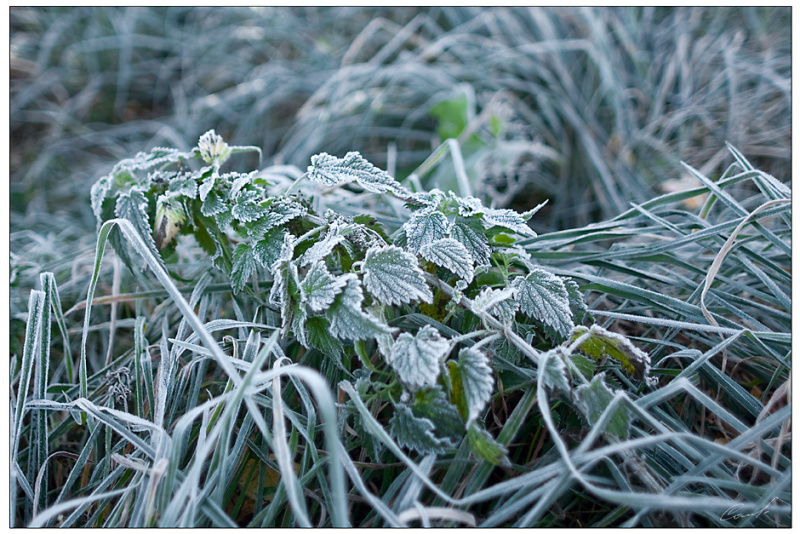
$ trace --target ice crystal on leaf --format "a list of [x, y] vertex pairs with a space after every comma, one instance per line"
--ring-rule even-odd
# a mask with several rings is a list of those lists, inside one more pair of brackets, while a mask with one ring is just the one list
[[431, 302], [432, 298], [432, 293], [425, 280], [421, 269], [415, 256], [395, 246], [391, 245], [386, 247], [372, 248], [367, 251], [362, 268], [364, 283], [367, 289], [378, 301], [389, 305], [406, 303], [416, 300]]
[[440, 362], [449, 352], [450, 344], [448, 340], [441, 336], [436, 328], [426, 325], [414, 335], [407, 332], [401, 333], [395, 341], [387, 357], [387, 361], [395, 371], [400, 381], [413, 391], [423, 386], [431, 386], [435, 384], [440, 372]]

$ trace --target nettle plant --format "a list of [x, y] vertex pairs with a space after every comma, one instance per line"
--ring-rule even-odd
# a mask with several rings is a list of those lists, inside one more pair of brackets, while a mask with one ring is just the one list
[[[537, 380], [581, 412], [583, 424], [594, 424], [612, 399], [620, 381], [608, 379], [596, 364], [618, 365], [638, 383], [649, 382], [649, 357], [624, 337], [596, 325], [582, 326], [589, 316], [578, 284], [537, 266], [518, 241], [535, 235], [526, 222], [541, 206], [524, 213], [487, 207], [479, 199], [436, 190], [413, 192], [353, 151], [340, 158], [323, 153], [312, 157], [307, 172], [292, 180], [269, 172], [220, 172], [232, 154], [260, 149], [230, 146], [212, 130], [203, 135], [191, 152], [161, 147], [120, 162], [92, 187], [91, 202], [99, 223], [118, 218], [129, 220], [164, 267], [181, 261], [175, 249], [183, 242], [203, 248], [216, 268], [226, 275], [235, 297], [255, 300], [281, 330], [287, 355], [317, 350], [332, 367], [351, 380], [365, 405], [388, 421], [388, 430], [399, 444], [422, 453], [445, 453], [467, 437], [472, 453], [495, 464], [506, 463], [506, 449], [487, 432], [482, 421], [501, 379], [506, 391], [528, 387]], [[381, 446], [366, 430], [350, 400], [340, 423], [350, 422], [373, 458], [380, 455]], [[622, 405], [607, 423], [606, 433], [627, 436], [631, 416]], [[136, 267], [119, 230], [109, 236], [119, 256], [132, 268]], [[363, 214], [344, 213], [328, 207], [361, 206]]]

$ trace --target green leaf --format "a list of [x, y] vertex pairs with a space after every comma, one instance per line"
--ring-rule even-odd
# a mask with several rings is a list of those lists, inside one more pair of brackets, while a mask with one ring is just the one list
[[362, 310], [363, 292], [358, 278], [352, 273], [343, 275], [347, 284], [342, 292], [335, 298], [333, 304], [326, 310], [326, 316], [330, 321], [329, 331], [334, 336], [340, 339], [360, 340], [373, 338], [381, 334], [390, 333], [397, 330], [389, 327], [378, 319]]
[[315, 316], [307, 319], [305, 323], [306, 333], [306, 339], [309, 345], [327, 356], [337, 358], [341, 358], [343, 351], [343, 346], [341, 342], [330, 334], [329, 329], [330, 323], [328, 319], [322, 316]]
[[373, 247], [367, 251], [362, 267], [364, 284], [367, 290], [379, 301], [385, 304], [392, 305], [406, 303], [416, 300], [421, 300], [428, 303], [432, 302], [433, 295], [425, 280], [424, 275], [415, 256], [395, 246]]
[[433, 207], [425, 208], [413, 213], [409, 219], [402, 226], [407, 238], [407, 247], [413, 252], [418, 252], [421, 247], [443, 238], [448, 237], [448, 221], [445, 215]]
[[411, 405], [411, 410], [415, 416], [429, 419], [435, 423], [434, 433], [438, 437], [450, 439], [457, 443], [465, 434], [464, 421], [454, 405], [448, 401], [447, 396], [440, 385], [430, 387], [424, 387], [414, 392], [414, 401]]
[[454, 222], [450, 228], [450, 234], [452, 238], [460, 242], [468, 250], [476, 265], [488, 265], [491, 251], [489, 247], [487, 237], [481, 232], [476, 231], [474, 228], [467, 224], [459, 222]]
[[432, 107], [429, 113], [433, 117], [439, 121], [437, 132], [441, 139], [457, 138], [464, 130], [467, 124], [467, 97], [463, 94], [453, 99], [441, 101]]
[[475, 456], [488, 462], [494, 465], [511, 466], [510, 462], [507, 456], [508, 452], [506, 448], [495, 440], [487, 431], [479, 426], [477, 422], [474, 422], [467, 427], [467, 438], [470, 449]]
[[308, 305], [311, 310], [315, 312], [321, 312], [327, 309], [333, 302], [336, 295], [340, 293], [347, 283], [347, 276], [342, 276], [335, 278], [330, 274], [324, 262], [318, 261], [312, 265], [300, 286], [301, 301]]
[[437, 329], [429, 325], [425, 325], [414, 336], [407, 332], [401, 333], [392, 346], [389, 354], [385, 355], [387, 362], [396, 372], [399, 380], [407, 387], [413, 391], [425, 386], [435, 385], [439, 375], [441, 361], [448, 355], [450, 348], [450, 342], [440, 335]]
[[407, 406], [402, 404], [397, 406], [395, 414], [389, 422], [389, 432], [401, 446], [416, 450], [423, 454], [435, 453], [442, 454], [453, 445], [447, 439], [437, 438], [434, 433], [434, 423], [425, 418], [416, 417]]
[[474, 276], [474, 271], [472, 263], [472, 256], [462, 243], [452, 238], [444, 238], [423, 246], [419, 250], [420, 255], [427, 260], [452, 272], [468, 283], [471, 282]]
[[510, 285], [516, 290], [515, 298], [519, 304], [521, 312], [551, 328], [556, 335], [549, 335], [557, 341], [567, 337], [574, 326], [568, 293], [561, 279], [555, 275], [541, 269], [534, 269], [525, 277], [516, 277]]
[[593, 325], [589, 328], [578, 326], [573, 329], [569, 339], [573, 342], [585, 334], [590, 335], [578, 347], [582, 352], [598, 361], [609, 357], [619, 362], [624, 370], [638, 380], [646, 380], [650, 370], [650, 359], [649, 355], [636, 347], [625, 337], [619, 334], [611, 332], [597, 325]]
[[[595, 425], [608, 407], [615, 395], [605, 382], [605, 373], [600, 373], [594, 377], [590, 383], [579, 386], [575, 390], [576, 404], [591, 426]], [[631, 415], [628, 407], [620, 403], [616, 407], [605, 427], [604, 432], [622, 439], [628, 439], [631, 420]]]
[[570, 356], [573, 363], [585, 378], [590, 379], [592, 378], [595, 372], [596, 368], [595, 362], [591, 359], [587, 357], [577, 353]]
[[494, 390], [494, 384], [489, 359], [483, 351], [471, 348], [464, 348], [459, 353], [458, 363], [450, 362], [449, 367], [451, 379], [453, 386], [453, 396], [461, 414], [467, 425], [479, 417], [489, 401]]

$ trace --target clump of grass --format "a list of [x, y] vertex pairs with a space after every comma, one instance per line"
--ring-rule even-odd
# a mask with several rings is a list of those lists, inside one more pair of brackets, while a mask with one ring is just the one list
[[[650, 351], [659, 385], [637, 382], [610, 360], [597, 363], [573, 351], [593, 354], [586, 327], [553, 351], [534, 329], [516, 324], [536, 358], [532, 366], [501, 343], [491, 360], [499, 388], [479, 417], [506, 457], [502, 463], [473, 454], [481, 442], [468, 435], [451, 450], [423, 454], [398, 446], [385, 404], [366, 401], [374, 385], [361, 370], [349, 380], [331, 381], [342, 372], [327, 359], [278, 334], [278, 322], [255, 299], [238, 296], [208, 268], [208, 259], [185, 257], [174, 281], [133, 224], [124, 220], [101, 226], [77, 351], [69, 333], [77, 308], [64, 311], [53, 275], [42, 275], [39, 290], [31, 292], [22, 356], [12, 358], [12, 507], [15, 524], [75, 526], [398, 526], [402, 525], [561, 526], [774, 526], [787, 524], [790, 508], [790, 404], [786, 404], [790, 366], [790, 324], [787, 304], [791, 225], [789, 189], [768, 174], [755, 170], [738, 151], [731, 149], [737, 163], [717, 183], [696, 172], [701, 188], [658, 197], [603, 224], [536, 237], [524, 242], [527, 251], [553, 272], [576, 277], [590, 297], [590, 316], [607, 319], [604, 331], [620, 329]], [[155, 276], [117, 270], [109, 297], [95, 298], [104, 250], [114, 223]], [[609, 332], [605, 352], [637, 351]], [[703, 193], [709, 199], [697, 213], [688, 212], [680, 203]], [[574, 389], [557, 369], [572, 354]], [[96, 327], [96, 309], [118, 305], [107, 323]], [[760, 192], [741, 198], [735, 186], [748, 181]], [[196, 282], [181, 290], [182, 277]]]

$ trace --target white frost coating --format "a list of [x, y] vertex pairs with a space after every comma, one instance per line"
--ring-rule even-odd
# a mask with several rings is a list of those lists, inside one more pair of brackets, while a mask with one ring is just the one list
[[451, 191], [449, 196], [458, 204], [459, 216], [468, 217], [482, 215], [481, 221], [487, 229], [496, 226], [500, 226], [511, 230], [521, 235], [534, 237], [537, 234], [527, 225], [526, 220], [534, 213], [540, 209], [543, 204], [524, 214], [508, 209], [495, 209], [483, 206], [482, 201], [474, 197], [459, 197]]
[[336, 245], [342, 242], [346, 238], [340, 232], [340, 226], [335, 222], [330, 226], [323, 239], [316, 242], [300, 257], [299, 261], [300, 267], [323, 260], [330, 255]]
[[[539, 371], [545, 386], [551, 389], [559, 389], [562, 391], [569, 391], [569, 385], [564, 358], [569, 356], [564, 346], [557, 346], [546, 353], [548, 356], [540, 358]], [[544, 360], [544, 365], [541, 364], [542, 360]]]
[[472, 255], [463, 244], [452, 238], [443, 238], [421, 247], [419, 252], [422, 257], [431, 262], [452, 272], [467, 282], [471, 282], [474, 276], [474, 272]]
[[518, 305], [514, 298], [515, 288], [508, 288], [497, 290], [486, 287], [473, 299], [474, 310], [478, 313], [488, 313], [507, 323], [513, 321]]
[[488, 358], [485, 353], [480, 350], [466, 347], [459, 352], [458, 365], [461, 375], [462, 385], [466, 399], [468, 411], [466, 426], [479, 417], [482, 411], [490, 399], [494, 388], [491, 369]]
[[428, 303], [432, 302], [433, 295], [424, 278], [423, 272], [419, 267], [416, 257], [394, 245], [382, 247], [373, 247], [367, 251], [362, 269], [364, 273], [363, 279], [365, 287], [381, 303], [391, 305], [407, 303], [418, 299]]
[[448, 237], [448, 221], [445, 215], [434, 207], [420, 209], [420, 210], [412, 214], [408, 221], [404, 222], [403, 228], [406, 234], [408, 248], [414, 252], [418, 252], [421, 247], [443, 238]]
[[342, 158], [337, 158], [326, 153], [322, 153], [311, 157], [311, 164], [306, 171], [310, 180], [329, 186], [355, 181], [365, 189], [374, 193], [383, 193], [389, 191], [404, 197], [408, 197], [411, 193], [386, 172], [376, 167], [361, 156], [359, 152], [349, 152]]
[[552, 328], [563, 337], [567, 337], [574, 326], [567, 290], [562, 280], [555, 275], [541, 269], [535, 269], [525, 277], [516, 277], [511, 284], [516, 290], [516, 298], [522, 312]]
[[426, 325], [413, 336], [407, 332], [401, 333], [392, 346], [386, 362], [395, 370], [400, 381], [413, 391], [427, 385], [435, 385], [440, 371], [440, 361], [449, 354], [450, 346], [449, 341], [440, 335], [438, 331], [430, 325]]
[[313, 312], [320, 312], [326, 310], [333, 302], [336, 295], [340, 293], [349, 280], [344, 276], [334, 278], [329, 272], [325, 264], [321, 261], [313, 264], [306, 276], [300, 285], [301, 297], [301, 302], [305, 302]]
[[344, 290], [327, 310], [326, 314], [330, 322], [329, 329], [331, 335], [340, 339], [348, 339], [357, 340], [374, 338], [382, 334], [394, 332], [397, 328], [391, 328], [381, 322], [375, 317], [362, 310], [363, 292], [357, 276], [351, 273], [347, 273], [341, 277], [346, 283]]
[[491, 251], [488, 244], [488, 240], [483, 233], [479, 233], [469, 226], [461, 223], [454, 223], [450, 228], [450, 236], [462, 244], [470, 253], [476, 265], [488, 265], [490, 257]]

